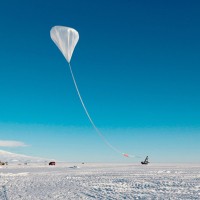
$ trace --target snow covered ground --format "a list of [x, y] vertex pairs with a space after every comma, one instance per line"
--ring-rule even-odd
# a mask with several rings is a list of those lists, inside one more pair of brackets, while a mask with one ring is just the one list
[[[65, 164], [59, 164], [55, 166], [50, 166], [36, 163], [38, 164], [20, 165], [10, 165], [0, 167], [0, 199], [5, 200], [16, 200], [20, 199], [29, 200], [46, 200], [57, 199], [62, 200], [71, 199], [110, 199], [108, 200], [117, 199], [150, 199], [164, 199], [193, 200], [200, 199], [200, 164], [166, 164], [149, 164], [148, 166], [144, 166], [137, 164], [76, 164], [71, 163]], [[79, 168], [73, 168], [74, 165], [79, 166]]]

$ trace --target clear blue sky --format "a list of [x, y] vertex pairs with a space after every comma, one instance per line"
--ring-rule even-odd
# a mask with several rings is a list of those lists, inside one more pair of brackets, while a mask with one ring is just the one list
[[2, 149], [14, 152], [69, 161], [96, 161], [125, 162], [130, 161], [112, 152], [99, 138], [93, 130], [81, 105], [74, 87], [66, 61], [50, 38], [49, 31], [53, 25], [62, 25], [75, 28], [79, 33], [80, 39], [73, 55], [71, 63], [83, 98], [93, 120], [109, 141], [123, 151], [142, 156], [149, 155], [154, 162], [189, 162], [200, 161], [199, 155], [200, 151], [199, 143], [200, 139], [200, 17], [200, 1], [137, 1], [133, 0], [101, 1], [94, 0], [82, 1], [73, 0], [43, 1], [36, 0], [32, 1], [1, 1], [0, 12], [0, 22], [1, 26], [0, 39], [0, 140], [12, 140], [24, 142], [28, 147], [0, 147]]

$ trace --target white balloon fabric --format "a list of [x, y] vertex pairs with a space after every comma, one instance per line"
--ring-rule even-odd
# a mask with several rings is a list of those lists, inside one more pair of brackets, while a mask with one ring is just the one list
[[50, 34], [51, 38], [60, 50], [66, 59], [69, 64], [71, 59], [75, 47], [79, 39], [79, 35], [77, 31], [74, 29], [69, 27], [61, 26], [55, 26], [51, 28]]

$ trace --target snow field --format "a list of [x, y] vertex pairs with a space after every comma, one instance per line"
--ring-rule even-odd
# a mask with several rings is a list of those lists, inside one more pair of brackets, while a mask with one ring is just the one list
[[55, 166], [44, 166], [40, 165], [16, 166], [7, 166], [0, 168], [0, 199], [5, 200], [16, 200], [20, 199], [29, 200], [47, 200], [56, 199], [60, 200], [73, 199], [107, 199], [112, 200], [129, 199], [133, 200], [138, 199], [146, 200], [159, 199], [167, 199], [178, 200], [183, 199], [188, 200], [200, 199], [200, 165], [155, 165], [151, 164], [147, 166], [132, 164], [91, 164], [79, 165], [81, 168], [74, 169], [70, 167], [75, 165], [65, 164], [59, 164]]

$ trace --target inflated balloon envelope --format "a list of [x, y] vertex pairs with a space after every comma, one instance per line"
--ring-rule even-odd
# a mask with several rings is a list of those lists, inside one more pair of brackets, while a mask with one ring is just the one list
[[61, 26], [55, 26], [51, 29], [50, 34], [51, 38], [60, 50], [68, 62], [69, 64], [71, 59], [75, 47], [79, 39], [79, 35], [77, 31], [75, 29], [67, 27]]
[[125, 157], [137, 157], [139, 156], [129, 155], [131, 154], [122, 153], [119, 149], [115, 147], [109, 142], [108, 141], [101, 132], [96, 126], [93, 121], [83, 101], [78, 88], [70, 63], [73, 52], [77, 43], [79, 39], [79, 35], [77, 31], [74, 29], [69, 27], [61, 26], [55, 26], [51, 29], [50, 34], [51, 38], [60, 50], [66, 59], [69, 64], [70, 71], [72, 76], [73, 80], [75, 86], [80, 100], [86, 114], [89, 120], [97, 133], [107, 146], [108, 146], [113, 150], [118, 153], [119, 153]]

